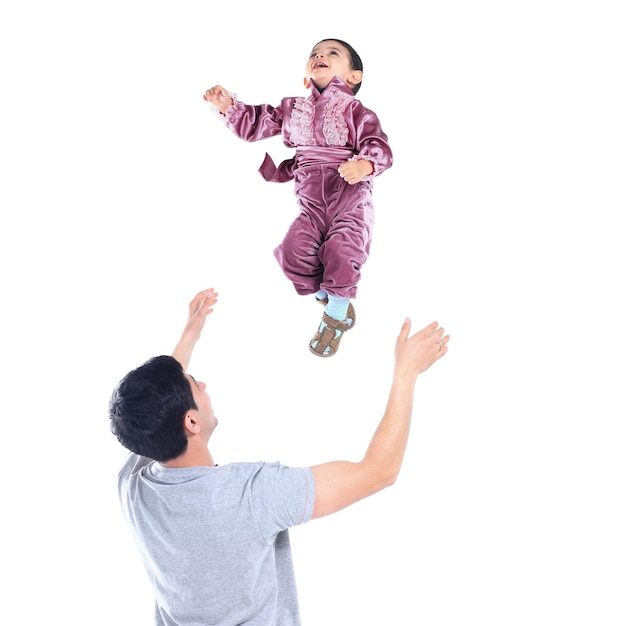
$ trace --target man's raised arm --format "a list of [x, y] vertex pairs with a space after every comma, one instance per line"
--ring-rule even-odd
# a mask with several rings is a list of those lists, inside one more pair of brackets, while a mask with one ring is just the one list
[[395, 482], [399, 473], [407, 444], [411, 421], [415, 386], [418, 376], [446, 354], [449, 335], [444, 335], [444, 331], [435, 321], [409, 338], [410, 321], [406, 319], [397, 338], [395, 349], [395, 364], [390, 392], [385, 412], [374, 434], [361, 462], [336, 461], [311, 467], [315, 482], [315, 498], [313, 518], [331, 514], [381, 490]]
[[182, 366], [185, 371], [187, 370], [192, 353], [196, 343], [199, 339], [207, 317], [213, 310], [213, 306], [216, 304], [218, 295], [213, 288], [209, 288], [198, 293], [189, 304], [189, 316], [182, 334], [172, 354], [172, 355]]

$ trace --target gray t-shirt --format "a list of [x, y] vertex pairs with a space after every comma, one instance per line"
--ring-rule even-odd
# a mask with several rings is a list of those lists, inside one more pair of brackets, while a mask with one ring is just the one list
[[312, 515], [314, 500], [314, 481], [310, 468], [290, 468], [277, 462], [236, 463], [212, 467], [171, 468], [131, 453], [120, 471], [118, 488], [121, 504], [155, 591], [155, 625], [160, 626], [299, 626], [301, 622], [288, 533], [287, 529], [309, 521]]

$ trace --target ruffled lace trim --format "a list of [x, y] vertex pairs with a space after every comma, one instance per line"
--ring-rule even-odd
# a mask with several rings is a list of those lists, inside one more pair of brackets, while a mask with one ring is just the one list
[[230, 96], [234, 103], [228, 107], [225, 113], [222, 113], [219, 107], [212, 105], [212, 109], [214, 113], [224, 121], [228, 122], [237, 110], [243, 109], [245, 105], [242, 103], [238, 102], [236, 94], [228, 92]]
[[297, 97], [294, 104], [294, 111], [292, 115], [292, 126], [290, 134], [290, 140], [294, 145], [309, 146], [315, 146], [315, 141], [313, 124], [314, 120], [314, 105], [312, 95], [307, 98]]
[[324, 110], [323, 133], [326, 141], [329, 146], [345, 146], [348, 140], [348, 127], [346, 123], [344, 113], [348, 104], [353, 98], [353, 96], [337, 89], [333, 89], [330, 100], [326, 105]]

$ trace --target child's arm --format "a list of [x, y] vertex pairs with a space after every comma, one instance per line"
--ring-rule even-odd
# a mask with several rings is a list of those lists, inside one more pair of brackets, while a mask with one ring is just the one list
[[393, 156], [386, 133], [382, 129], [380, 122], [376, 114], [362, 105], [359, 101], [355, 101], [352, 111], [352, 121], [355, 140], [355, 155], [348, 161], [339, 166], [339, 174], [349, 184], [354, 185], [369, 176], [378, 176], [393, 164]]
[[245, 141], [252, 142], [281, 134], [283, 111], [282, 106], [276, 107], [267, 104], [255, 105], [247, 105], [237, 99], [236, 94], [232, 94], [220, 85], [216, 85], [205, 92], [203, 99], [213, 105], [215, 111], [234, 134]]
[[234, 102], [229, 92], [223, 87], [219, 85], [216, 85], [205, 92], [203, 99], [206, 101], [219, 108], [222, 114], [224, 115], [229, 107], [233, 105]]

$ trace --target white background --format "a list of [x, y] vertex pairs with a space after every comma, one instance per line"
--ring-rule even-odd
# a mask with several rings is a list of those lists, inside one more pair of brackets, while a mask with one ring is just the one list
[[[221, 295], [189, 370], [207, 383], [220, 423], [211, 447], [217, 462], [269, 459], [299, 466], [361, 457], [386, 403], [395, 337], [405, 316], [411, 316], [414, 331], [437, 319], [452, 335], [449, 354], [418, 380], [413, 428], [402, 474], [395, 486], [342, 512], [291, 531], [304, 626], [625, 625], [626, 621], [624, 326], [625, 24], [616, 2], [285, 3], [124, 1], [4, 3], [0, 13], [2, 346], [4, 438], [2, 540], [4, 624], [150, 625], [153, 596], [120, 514], [115, 476], [124, 452], [108, 430], [107, 401], [119, 377], [152, 355], [171, 352], [186, 319], [188, 302], [197, 291], [213, 285]], [[290, 154], [278, 139], [247, 145], [225, 129], [202, 100], [204, 90], [220, 82], [246, 102], [277, 104], [284, 95], [305, 95], [302, 70], [311, 46], [327, 36], [352, 42], [365, 62], [361, 101], [378, 113], [395, 153], [395, 165], [375, 181], [376, 223], [372, 248], [355, 304], [359, 321], [332, 360], [317, 359], [306, 349], [322, 311], [311, 299], [298, 297], [271, 254], [296, 213], [292, 186], [266, 183], [256, 171], [267, 149], [276, 161]]]

